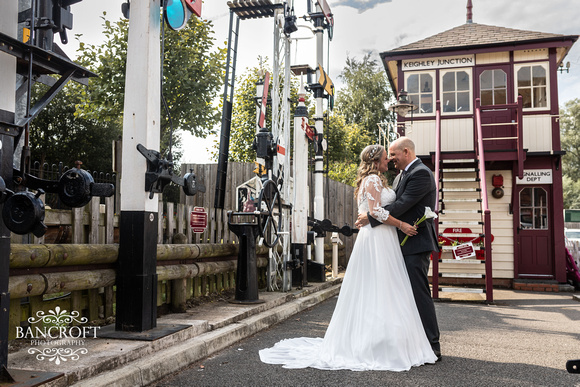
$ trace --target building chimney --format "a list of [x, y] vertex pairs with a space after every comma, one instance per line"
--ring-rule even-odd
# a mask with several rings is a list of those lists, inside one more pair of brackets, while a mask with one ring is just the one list
[[473, 8], [471, 0], [468, 0], [467, 3], [467, 24], [471, 24], [473, 21], [473, 17], [472, 8]]

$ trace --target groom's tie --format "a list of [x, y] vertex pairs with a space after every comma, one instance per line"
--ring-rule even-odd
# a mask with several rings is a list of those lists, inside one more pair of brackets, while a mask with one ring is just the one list
[[396, 193], [398, 190], [398, 188], [401, 181], [404, 178], [406, 170], [402, 170], [400, 174], [396, 176], [393, 182], [393, 189]]

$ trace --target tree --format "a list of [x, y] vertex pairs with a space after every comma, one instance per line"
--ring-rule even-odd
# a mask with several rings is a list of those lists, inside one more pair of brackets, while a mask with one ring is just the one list
[[370, 59], [370, 55], [365, 55], [361, 61], [348, 57], [344, 68], [339, 77], [344, 83], [344, 87], [337, 91], [335, 109], [330, 115], [325, 133], [328, 143], [328, 161], [329, 178], [348, 184], [354, 185], [360, 152], [368, 145], [379, 142], [380, 136], [378, 124], [384, 124], [393, 120], [392, 114], [388, 111], [387, 106], [392, 94], [384, 72], [378, 65], [376, 61]]
[[[70, 82], [32, 122], [30, 130], [31, 156], [32, 161], [38, 161], [42, 164], [46, 162], [53, 163], [60, 162], [69, 167], [74, 167], [77, 160], [82, 161], [84, 168], [94, 171], [108, 172], [112, 170], [112, 141], [118, 138], [120, 131], [115, 122], [100, 121], [96, 119], [82, 117], [75, 117], [75, 106], [80, 102], [82, 86]], [[39, 93], [44, 94], [49, 87], [43, 85], [36, 88], [35, 99]]]
[[[179, 31], [166, 30], [163, 57], [163, 92], [174, 131], [180, 130], [189, 132], [198, 137], [204, 137], [215, 132], [215, 126], [220, 117], [217, 107], [212, 105], [219, 92], [223, 79], [223, 72], [226, 52], [225, 48], [216, 48], [211, 21], [191, 17], [186, 28]], [[112, 22], [103, 18], [105, 41], [102, 45], [92, 45], [80, 43], [78, 62], [98, 74], [99, 78], [91, 78], [87, 92], [83, 93], [83, 103], [79, 104], [78, 115], [103, 121], [112, 122], [121, 128], [123, 112], [128, 30], [128, 20], [122, 19], [116, 22]], [[162, 108], [161, 128], [162, 152], [167, 148], [169, 141], [170, 119]], [[179, 137], [173, 133], [174, 146]]]
[[565, 107], [561, 112], [560, 124], [561, 136], [561, 147], [566, 153], [562, 159], [562, 170], [564, 177], [563, 181], [564, 187], [564, 208], [580, 208], [580, 135], [580, 99], [574, 99], [565, 103]]
[[327, 161], [328, 165], [328, 176], [333, 180], [354, 186], [356, 179], [356, 172], [359, 162], [359, 155], [366, 145], [373, 143], [372, 137], [365, 131], [361, 125], [355, 124], [346, 124], [344, 116], [338, 113], [331, 113], [325, 127], [325, 137], [328, 143]]
[[393, 115], [388, 111], [387, 104], [391, 100], [392, 94], [385, 73], [375, 60], [370, 59], [370, 54], [366, 54], [360, 62], [353, 58], [347, 57], [345, 66], [339, 77], [346, 85], [337, 92], [335, 107], [344, 116], [346, 124], [357, 124], [361, 126], [363, 131], [372, 137], [373, 142], [378, 142], [380, 137], [377, 124], [393, 121]]
[[[234, 96], [230, 134], [229, 160], [239, 162], [254, 162], [256, 159], [256, 153], [252, 146], [256, 133], [256, 104], [255, 100], [256, 92], [256, 83], [261, 78], [260, 74], [266, 70], [262, 66], [252, 68], [242, 75], [237, 83], [237, 89]], [[271, 128], [271, 109], [268, 109], [266, 116], [266, 127]]]

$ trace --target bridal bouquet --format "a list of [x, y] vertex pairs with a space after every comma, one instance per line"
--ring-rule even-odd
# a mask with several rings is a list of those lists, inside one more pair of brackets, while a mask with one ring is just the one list
[[[430, 207], [425, 207], [425, 212], [423, 216], [414, 223], [414, 227], [418, 225], [427, 219], [432, 219], [437, 218], [437, 214], [436, 213], [432, 211]], [[400, 245], [404, 246], [407, 241], [410, 235], [406, 235], [406, 236]]]

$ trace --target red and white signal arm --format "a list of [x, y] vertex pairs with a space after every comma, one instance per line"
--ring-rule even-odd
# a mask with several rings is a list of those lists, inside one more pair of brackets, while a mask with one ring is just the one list
[[190, 215], [190, 224], [194, 233], [203, 233], [207, 228], [208, 219], [208, 215], [203, 207], [194, 207], [194, 208]]
[[318, 5], [320, 6], [322, 10], [329, 25], [333, 26], [334, 24], [333, 16], [329, 6], [326, 0], [317, 0]]
[[189, 10], [197, 16], [201, 18], [201, 14], [202, 0], [185, 0], [185, 2]]

